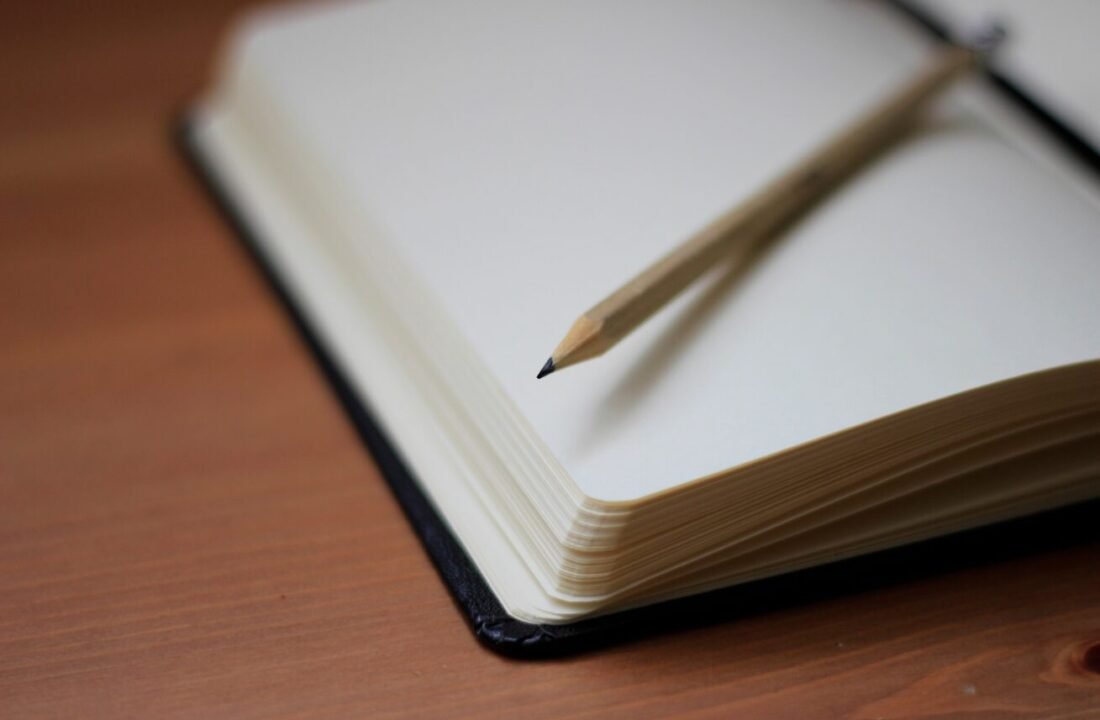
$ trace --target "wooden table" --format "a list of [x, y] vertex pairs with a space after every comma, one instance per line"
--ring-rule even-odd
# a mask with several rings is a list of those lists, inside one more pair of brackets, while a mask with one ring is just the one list
[[474, 641], [310, 358], [258, 275], [169, 142], [173, 114], [204, 85], [219, 38], [237, 10], [228, 3], [6, 3], [0, 11], [0, 717], [177, 717], [521, 716], [662, 717], [1100, 717], [1100, 543], [1094, 540], [875, 590], [648, 639], [572, 659], [524, 664], [492, 655]]

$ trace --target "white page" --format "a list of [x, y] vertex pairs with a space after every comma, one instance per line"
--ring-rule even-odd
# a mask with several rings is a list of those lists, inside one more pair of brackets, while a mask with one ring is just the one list
[[577, 314], [815, 145], [919, 66], [924, 50], [916, 32], [865, 3], [597, 2], [375, 2], [264, 26], [248, 49], [281, 113], [311, 142], [310, 152], [344, 183], [376, 226], [420, 275], [560, 461], [590, 496], [620, 499], [639, 497], [931, 399], [1030, 371], [1100, 356], [1100, 214], [1094, 200], [1014, 147], [1010, 139], [972, 118], [947, 124], [894, 152], [818, 210], [740, 283], [712, 300], [706, 313], [687, 313], [691, 301], [708, 290], [702, 285], [603, 357], [537, 382], [534, 373]]

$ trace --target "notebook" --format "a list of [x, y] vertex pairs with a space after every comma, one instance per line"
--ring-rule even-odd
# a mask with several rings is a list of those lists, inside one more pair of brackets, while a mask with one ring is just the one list
[[873, 2], [755, 3], [590, 0], [372, 0], [364, 3], [277, 7], [252, 13], [232, 28], [215, 78], [188, 122], [188, 149], [258, 251], [364, 430], [375, 454], [479, 635], [505, 649], [540, 647], [667, 601], [758, 581], [1095, 498], [1100, 489], [1100, 188], [1081, 156], [1087, 146], [996, 76], [970, 78], [939, 100], [917, 131], [823, 202], [761, 257], [732, 256], [604, 357], [538, 381], [534, 374], [576, 314], [814, 148], [918, 70], [937, 41], [898, 7]]

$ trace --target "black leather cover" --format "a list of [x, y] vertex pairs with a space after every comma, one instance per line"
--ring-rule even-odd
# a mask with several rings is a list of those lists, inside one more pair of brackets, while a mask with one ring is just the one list
[[[476, 636], [488, 647], [506, 655], [529, 658], [566, 654], [681, 628], [698, 626], [883, 586], [974, 565], [1100, 539], [1100, 500], [734, 587], [563, 625], [540, 625], [523, 622], [508, 615], [410, 473], [397, 448], [373, 419], [368, 398], [358, 396], [331, 358], [272, 265], [266, 259], [245, 218], [234, 207], [231, 195], [196, 151], [186, 116], [176, 131], [179, 147], [267, 280], [270, 287], [299, 332], [402, 507], [409, 522]], [[1100, 175], [1100, 155], [1076, 133], [1048, 113], [1009, 79], [990, 71], [990, 81]], [[893, 4], [925, 29], [943, 38], [943, 26], [903, 3]], [[431, 627], [418, 629], [431, 634]]]

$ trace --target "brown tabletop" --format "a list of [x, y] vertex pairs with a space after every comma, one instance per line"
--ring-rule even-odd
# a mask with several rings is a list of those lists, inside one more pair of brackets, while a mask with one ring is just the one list
[[245, 717], [456, 716], [987, 718], [1100, 717], [1100, 542], [1089, 540], [890, 586], [646, 639], [566, 660], [519, 662], [496, 657], [475, 642], [295, 331], [170, 142], [169, 127], [175, 113], [204, 86], [219, 39], [237, 10], [231, 3], [5, 3], [0, 10], [0, 717]]

